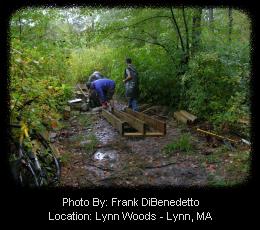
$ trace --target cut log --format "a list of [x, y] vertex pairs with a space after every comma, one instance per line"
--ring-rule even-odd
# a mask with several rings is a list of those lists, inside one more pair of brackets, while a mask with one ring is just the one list
[[186, 117], [181, 113], [177, 111], [178, 112], [174, 112], [174, 116], [177, 120], [182, 122], [186, 124], [187, 124], [188, 118]]

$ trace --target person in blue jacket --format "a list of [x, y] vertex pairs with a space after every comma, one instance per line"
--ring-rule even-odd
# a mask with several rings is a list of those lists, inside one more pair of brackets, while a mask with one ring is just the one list
[[111, 80], [112, 79], [102, 78], [104, 79], [99, 79], [87, 84], [88, 90], [89, 88], [92, 92], [94, 90], [97, 94], [99, 98], [101, 104], [103, 108], [108, 108], [109, 104], [109, 102], [112, 98], [114, 94], [115, 90], [115, 81]]

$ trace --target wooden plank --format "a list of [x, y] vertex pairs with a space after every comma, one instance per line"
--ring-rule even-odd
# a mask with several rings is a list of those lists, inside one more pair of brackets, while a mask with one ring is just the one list
[[104, 109], [102, 109], [102, 116], [113, 126], [118, 130], [121, 135], [123, 135], [124, 131], [124, 127], [125, 121], [121, 120], [114, 115], [108, 111]]
[[250, 123], [249, 119], [245, 119], [241, 118], [242, 119], [238, 119], [238, 122], [242, 124], [249, 125]]
[[82, 99], [80, 98], [75, 98], [77, 99], [69, 100], [68, 103], [70, 104], [82, 102]]
[[162, 121], [160, 121], [156, 119], [152, 118], [149, 116], [143, 113], [137, 112], [132, 111], [132, 110], [128, 108], [127, 107], [126, 112], [141, 120], [146, 124], [150, 126], [156, 130], [163, 133], [165, 136], [166, 132], [166, 123]]
[[161, 132], [147, 132], [146, 131], [145, 136], [162, 136], [165, 134]]
[[120, 118], [120, 119], [125, 121], [131, 126], [135, 129], [139, 131], [140, 133], [144, 134], [145, 130], [145, 123], [137, 118], [129, 114], [115, 110], [113, 112], [114, 116], [115, 115]]
[[144, 136], [144, 134], [139, 132], [124, 132], [123, 136], [130, 136], [128, 137], [133, 136]]
[[216, 134], [211, 132], [207, 131], [197, 128], [196, 130], [202, 133], [216, 137], [220, 139], [227, 140], [234, 143], [238, 143], [238, 141], [232, 139], [222, 136]]
[[76, 86], [76, 88], [80, 87], [81, 89], [86, 90], [87, 90], [87, 88], [86, 84], [78, 83]]
[[188, 120], [188, 119], [179, 112], [177, 111], [178, 112], [174, 112], [174, 116], [177, 120], [182, 122], [186, 124]]
[[165, 134], [161, 132], [147, 132], [144, 134], [143, 134], [139, 132], [124, 132], [124, 134], [122, 135], [127, 136], [162, 136]]
[[88, 96], [82, 89], [80, 85], [77, 85], [83, 95], [87, 98]]
[[152, 105], [148, 104], [142, 104], [144, 105], [140, 105], [138, 109], [139, 109], [140, 113], [141, 112], [146, 109], [150, 107]]
[[188, 112], [184, 110], [180, 110], [180, 113], [187, 118], [189, 119], [187, 120], [191, 120], [189, 121], [193, 122], [198, 118], [192, 114], [191, 114]]
[[152, 107], [150, 107], [142, 111], [142, 113], [146, 113], [152, 110], [154, 110], [154, 109], [153, 105]]

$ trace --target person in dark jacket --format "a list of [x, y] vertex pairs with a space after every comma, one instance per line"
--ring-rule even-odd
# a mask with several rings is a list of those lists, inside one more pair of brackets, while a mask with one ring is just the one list
[[[97, 107], [101, 106], [99, 98], [96, 92], [97, 91], [92, 90], [89, 95], [89, 103], [91, 108]], [[104, 78], [104, 77], [100, 72], [96, 71], [94, 71], [89, 77], [87, 82], [86, 85], [87, 85], [96, 80], [98, 80]]]
[[114, 94], [115, 88], [115, 82], [112, 80], [105, 78], [101, 79], [99, 79], [90, 83], [87, 84], [88, 89], [92, 90], [90, 91], [95, 91], [97, 94], [100, 102], [103, 108], [108, 108], [109, 104], [109, 102], [112, 98]]
[[93, 72], [92, 76], [91, 74], [88, 80], [88, 82], [92, 82], [96, 80], [104, 78], [104, 77], [100, 72], [96, 71], [94, 72]]
[[127, 58], [126, 61], [127, 67], [125, 70], [124, 77], [126, 78], [122, 81], [125, 83], [126, 92], [126, 96], [128, 99], [128, 107], [132, 109], [134, 111], [138, 111], [138, 107], [137, 100], [139, 93], [139, 83], [138, 74], [136, 70], [132, 64], [132, 62], [131, 58]]

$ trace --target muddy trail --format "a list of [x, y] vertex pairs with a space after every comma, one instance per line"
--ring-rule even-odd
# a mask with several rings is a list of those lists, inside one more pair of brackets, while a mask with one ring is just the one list
[[[86, 112], [82, 113], [76, 112], [71, 116], [69, 120], [64, 121], [64, 126], [57, 134], [54, 139], [54, 145], [59, 153], [62, 164], [62, 169], [61, 186], [84, 187], [101, 187], [119, 186], [128, 187], [151, 186], [202, 186], [207, 185], [215, 178], [226, 179], [224, 178], [234, 179], [231, 175], [226, 173], [224, 166], [228, 166], [232, 158], [232, 151], [220, 145], [217, 147], [210, 144], [202, 137], [193, 132], [191, 128], [180, 124], [175, 120], [171, 114], [156, 117], [166, 121], [167, 132], [165, 136], [159, 137], [123, 137], [102, 117], [100, 112]], [[170, 146], [172, 142], [180, 139], [182, 135], [189, 133], [190, 151], [184, 151], [176, 149], [166, 152], [166, 146]], [[226, 152], [220, 160], [211, 156], [216, 154], [218, 157], [223, 150]], [[121, 104], [116, 104], [117, 109], [121, 108]]]

